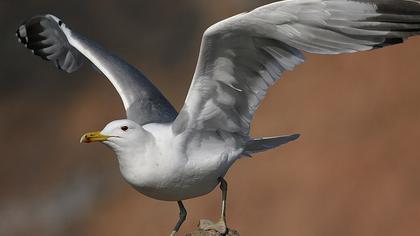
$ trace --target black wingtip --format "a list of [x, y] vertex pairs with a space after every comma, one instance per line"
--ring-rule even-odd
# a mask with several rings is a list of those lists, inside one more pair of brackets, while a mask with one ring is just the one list
[[375, 45], [374, 49], [381, 48], [388, 46], [389, 46], [402, 43], [404, 42], [404, 38], [386, 38], [385, 41], [379, 44]]
[[83, 55], [71, 46], [63, 29], [64, 27], [67, 28], [61, 20], [55, 16], [50, 14], [44, 15], [37, 15], [28, 19], [16, 29], [16, 35], [19, 41], [35, 55], [40, 57], [45, 60], [52, 61], [58, 69], [71, 73], [77, 70], [82, 66], [84, 59]]
[[298, 137], [299, 139], [301, 135], [299, 134], [294, 134], [290, 136], [290, 141], [293, 141], [298, 139]]
[[16, 31], [16, 35], [19, 43], [23, 44], [24, 46], [32, 51], [34, 55], [40, 56], [42, 59], [47, 60], [47, 57], [51, 55], [41, 50], [48, 47], [52, 44], [48, 44], [43, 41], [47, 38], [42, 35], [46, 28], [42, 25], [43, 17], [41, 16], [37, 16], [27, 20], [22, 24], [18, 28]]

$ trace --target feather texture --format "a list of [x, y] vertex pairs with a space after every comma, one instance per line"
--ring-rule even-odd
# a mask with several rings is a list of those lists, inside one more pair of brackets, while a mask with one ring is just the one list
[[71, 73], [79, 69], [87, 58], [93, 65], [107, 77], [114, 86], [121, 97], [129, 119], [134, 121], [141, 125], [152, 123], [168, 123], [173, 121], [177, 115], [177, 112], [164, 96], [160, 92], [141, 72], [117, 56], [103, 48], [94, 42], [72, 31], [63, 24], [61, 20], [52, 15], [40, 15], [31, 18], [24, 22], [18, 29], [16, 34], [20, 42], [23, 44], [35, 54], [46, 60], [51, 61], [61, 70]]
[[173, 132], [180, 133], [187, 129], [213, 131], [220, 130], [239, 134], [248, 137], [250, 126], [254, 114], [268, 90], [281, 76], [284, 72], [292, 69], [305, 60], [302, 51], [320, 54], [334, 54], [364, 51], [399, 43], [405, 39], [420, 32], [420, 5], [418, 0], [285, 0], [260, 7], [250, 12], [237, 15], [217, 23], [206, 30], [203, 36], [197, 67], [185, 104], [173, 125]]

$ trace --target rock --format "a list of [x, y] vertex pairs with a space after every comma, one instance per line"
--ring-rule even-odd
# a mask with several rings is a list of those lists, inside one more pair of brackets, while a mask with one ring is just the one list
[[238, 231], [233, 229], [229, 229], [228, 227], [228, 232], [224, 234], [222, 234], [219, 232], [215, 230], [204, 230], [205, 227], [214, 223], [209, 220], [200, 220], [198, 227], [199, 228], [195, 231], [187, 234], [186, 236], [238, 236], [240, 235]]

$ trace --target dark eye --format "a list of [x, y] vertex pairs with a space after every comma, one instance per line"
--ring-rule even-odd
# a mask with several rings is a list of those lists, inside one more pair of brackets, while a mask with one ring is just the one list
[[126, 131], [128, 130], [128, 126], [123, 126], [122, 125], [121, 130]]
[[60, 19], [58, 23], [59, 25], [60, 27], [63, 23]]

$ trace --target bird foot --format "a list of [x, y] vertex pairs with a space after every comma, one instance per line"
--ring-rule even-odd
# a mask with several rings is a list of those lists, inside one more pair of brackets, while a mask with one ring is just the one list
[[199, 223], [199, 229], [201, 229], [205, 231], [208, 231], [212, 230], [216, 231], [222, 235], [224, 235], [227, 233], [228, 229], [226, 224], [225, 221], [221, 220], [220, 219], [217, 223], [213, 223], [212, 221], [204, 219], [201, 219]]

